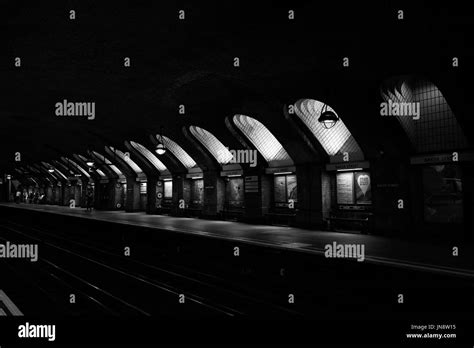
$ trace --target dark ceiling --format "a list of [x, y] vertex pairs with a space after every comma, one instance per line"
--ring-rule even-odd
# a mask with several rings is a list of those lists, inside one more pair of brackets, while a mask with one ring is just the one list
[[[225, 127], [224, 118], [238, 111], [244, 105], [259, 101], [276, 110], [301, 98], [313, 98], [325, 101], [334, 107], [367, 149], [386, 142], [387, 135], [398, 134], [390, 129], [395, 123], [382, 123], [378, 114], [379, 97], [378, 88], [385, 79], [398, 74], [418, 74], [426, 77], [438, 85], [468, 133], [472, 145], [472, 87], [467, 83], [472, 73], [473, 52], [471, 27], [473, 17], [466, 8], [441, 6], [430, 1], [413, 3], [396, 1], [352, 2], [291, 1], [287, 3], [226, 1], [215, 2], [115, 1], [60, 1], [34, 2], [10, 1], [2, 5], [0, 17], [2, 46], [0, 56], [0, 140], [0, 172], [11, 170], [14, 165], [14, 152], [21, 152], [23, 163], [34, 163], [74, 153], [84, 154], [89, 148], [101, 152], [105, 144], [123, 149], [124, 140], [134, 140], [150, 146], [149, 135], [158, 133], [162, 125], [166, 135], [183, 142], [182, 125], [196, 124], [212, 131], [223, 141], [235, 141]], [[55, 116], [55, 103], [64, 99], [71, 101], [94, 101], [96, 105], [96, 120]], [[453, 56], [460, 57], [460, 67], [455, 69], [449, 66]], [[178, 21], [177, 15], [179, 9], [186, 10], [186, 20]], [[398, 22], [395, 11], [404, 9], [405, 19]], [[14, 57], [22, 57], [22, 68], [14, 68]], [[186, 115], [178, 115], [178, 104], [186, 104]], [[295, 21], [287, 20], [288, 9], [295, 9]], [[342, 59], [350, 56], [350, 68], [342, 68]], [[131, 68], [123, 67], [123, 57], [131, 57]], [[72, 22], [69, 18], [69, 9], [75, 9], [77, 18]], [[233, 57], [240, 57], [241, 68], [233, 67]], [[392, 147], [396, 150], [403, 139], [394, 139]], [[266, 110], [255, 108], [255, 115]]]

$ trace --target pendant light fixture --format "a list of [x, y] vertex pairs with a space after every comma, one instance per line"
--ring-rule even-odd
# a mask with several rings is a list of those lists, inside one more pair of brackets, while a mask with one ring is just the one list
[[163, 135], [162, 137], [163, 131], [163, 127], [160, 128], [160, 133], [158, 136], [159, 143], [156, 148], [156, 152], [158, 155], [162, 155], [165, 154], [166, 150], [166, 148], [163, 141]]
[[322, 124], [324, 128], [329, 129], [333, 127], [338, 122], [339, 118], [334, 112], [328, 109], [328, 105], [324, 103], [324, 104], [321, 109], [320, 115], [318, 119], [318, 122]]

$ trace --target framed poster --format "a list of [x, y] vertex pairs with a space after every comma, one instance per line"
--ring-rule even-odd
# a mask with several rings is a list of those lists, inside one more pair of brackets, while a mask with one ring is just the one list
[[353, 182], [354, 178], [354, 172], [345, 172], [343, 173], [337, 173], [336, 178], [336, 182], [337, 204], [354, 204], [354, 186]]
[[292, 200], [295, 202], [297, 202], [297, 184], [296, 175], [288, 175], [287, 178], [287, 196], [288, 200]]
[[164, 181], [164, 197], [167, 198], [172, 198], [172, 181]]
[[227, 203], [229, 207], [242, 207], [244, 204], [244, 188], [243, 190], [244, 182], [244, 178], [232, 178], [227, 182], [226, 191], [227, 199]]
[[372, 204], [371, 189], [371, 178], [369, 172], [356, 172], [354, 175], [356, 200], [357, 204]]
[[204, 185], [203, 179], [193, 179], [191, 183], [191, 197], [193, 204], [202, 204], [203, 199]]
[[274, 179], [274, 199], [275, 203], [287, 203], [286, 196], [286, 177], [284, 176], [275, 176]]

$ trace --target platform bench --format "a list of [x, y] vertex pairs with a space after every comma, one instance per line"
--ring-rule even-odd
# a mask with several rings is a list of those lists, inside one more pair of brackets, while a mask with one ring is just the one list
[[293, 222], [296, 216], [296, 214], [295, 213], [275, 212], [271, 212], [264, 214], [266, 218], [267, 222], [267, 224], [274, 225], [281, 225], [288, 226], [292, 225]]
[[243, 219], [244, 215], [244, 211], [236, 210], [224, 210], [220, 212], [220, 215], [222, 219], [227, 220], [238, 221]]
[[328, 223], [328, 229], [335, 232], [337, 227], [346, 223], [352, 223], [351, 227], [355, 226], [359, 226], [361, 234], [368, 234], [370, 230], [370, 216], [358, 217], [345, 217], [335, 216], [331, 216], [327, 219]]

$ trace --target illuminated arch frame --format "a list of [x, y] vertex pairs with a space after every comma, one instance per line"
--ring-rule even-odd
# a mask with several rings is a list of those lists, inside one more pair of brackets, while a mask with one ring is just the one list
[[[314, 99], [299, 99], [294, 105], [296, 115], [310, 131], [314, 137], [319, 143], [329, 157], [331, 161], [339, 161], [345, 151], [350, 154], [350, 160], [363, 160], [364, 156], [363, 151], [341, 118], [332, 107], [324, 103]], [[328, 110], [333, 112], [338, 116], [339, 120], [332, 128], [328, 129], [318, 122], [318, 118], [324, 105], [326, 105]]]
[[246, 136], [259, 152], [266, 161], [270, 167], [291, 166], [295, 163], [293, 161], [283, 146], [276, 138], [260, 121], [248, 116], [239, 114], [232, 117], [233, 122], [242, 133]]
[[195, 126], [190, 126], [189, 129], [191, 133], [207, 150], [221, 166], [225, 166], [232, 160], [233, 156], [231, 152], [210, 132], [202, 128]]
[[168, 174], [170, 173], [165, 164], [162, 163], [152, 152], [142, 145], [136, 142], [132, 141], [130, 141], [130, 145], [150, 162], [157, 171], [161, 174]]

